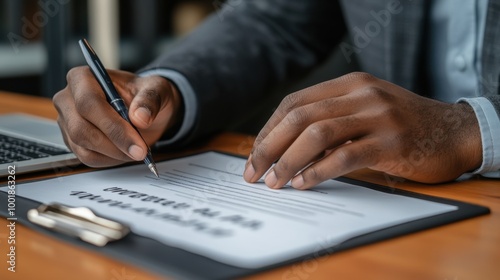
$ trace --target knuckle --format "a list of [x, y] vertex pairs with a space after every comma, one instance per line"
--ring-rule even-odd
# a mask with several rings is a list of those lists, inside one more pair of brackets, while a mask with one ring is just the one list
[[89, 99], [82, 96], [84, 94], [76, 94], [74, 99], [75, 105], [75, 107], [77, 111], [80, 115], [85, 116], [92, 112], [95, 105], [94, 106], [94, 102], [90, 101]]
[[320, 170], [313, 165], [302, 172], [303, 178], [304, 176], [305, 181], [313, 182], [317, 182], [321, 181], [325, 178], [325, 174]]
[[363, 150], [363, 157], [366, 158], [366, 162], [367, 166], [374, 166], [379, 164], [381, 159], [380, 155], [383, 151], [378, 146], [371, 144], [366, 144]]
[[85, 137], [86, 135], [86, 129], [84, 129], [84, 124], [82, 121], [74, 120], [73, 120], [66, 126], [67, 128], [68, 134], [73, 141], [78, 140]]
[[338, 109], [339, 111], [338, 100], [334, 98], [329, 98], [320, 101], [315, 104], [316, 108], [315, 107], [315, 112], [326, 112], [329, 114], [335, 114]]
[[253, 158], [254, 162], [258, 162], [259, 159], [266, 158], [267, 153], [268, 155], [267, 150], [265, 144], [261, 143], [257, 146], [254, 146], [254, 148], [252, 152], [252, 160]]
[[376, 81], [377, 79], [376, 77], [368, 73], [364, 72], [353, 72], [346, 75], [346, 77], [347, 79], [352, 80], [359, 83], [372, 83]]
[[90, 167], [100, 167], [100, 163], [99, 161], [93, 152], [83, 148], [80, 148], [76, 153], [77, 156], [80, 161], [84, 164]]
[[67, 126], [67, 137], [77, 146], [92, 150], [96, 150], [104, 144], [104, 138], [101, 133], [96, 130], [92, 127], [87, 126], [87, 123], [83, 122], [73, 122]]
[[391, 94], [387, 91], [379, 87], [375, 86], [368, 86], [362, 89], [363, 96], [364, 95], [370, 100], [385, 102], [389, 102], [389, 101], [393, 100], [393, 95]]
[[276, 164], [273, 168], [277, 177], [280, 178], [280, 175], [287, 175], [289, 172], [291, 167], [288, 160], [284, 158], [281, 158]]
[[140, 106], [144, 107], [148, 109], [152, 112], [156, 112], [160, 109], [159, 108], [162, 103], [162, 97], [159, 92], [153, 89], [147, 89], [142, 93], [140, 101]]
[[76, 78], [86, 71], [87, 71], [87, 67], [83, 66], [77, 66], [79, 67], [74, 67], [69, 70], [66, 76], [66, 79], [68, 83], [70, 83]]
[[263, 172], [267, 169], [269, 168], [273, 161], [274, 160], [273, 155], [270, 154], [266, 146], [261, 144], [257, 147], [254, 147], [253, 151], [252, 152], [252, 163], [254, 167], [257, 172]]
[[54, 105], [54, 106], [59, 113], [60, 114], [62, 113], [62, 109], [61, 111], [64, 101], [65, 97], [64, 96], [67, 90], [67, 88], [64, 89], [56, 93], [52, 98], [52, 102]]
[[89, 147], [89, 141], [87, 131], [88, 130], [84, 129], [82, 124], [78, 123], [77, 124], [73, 123], [72, 125], [67, 126], [67, 134], [70, 139], [74, 143], [78, 146], [85, 147]]
[[[269, 132], [269, 130], [265, 128], [263, 128], [258, 134], [255, 139], [254, 142], [253, 147], [255, 147], [259, 146], [261, 144], [265, 137]], [[256, 148], [254, 148], [252, 150], [252, 154], [255, 149]]]
[[349, 149], [339, 149], [336, 154], [336, 156], [341, 166], [350, 166], [356, 163], [358, 156], [355, 154]]
[[126, 134], [127, 130], [116, 123], [110, 120], [104, 120], [101, 125], [102, 125], [104, 133], [105, 133], [112, 142], [117, 143], [121, 143], [125, 142], [122, 140], [127, 139]]
[[285, 117], [284, 120], [286, 124], [291, 125], [297, 125], [301, 124], [305, 122], [309, 119], [309, 112], [301, 107], [300, 108], [296, 108], [291, 110]]
[[66, 80], [69, 84], [71, 82], [73, 78], [79, 70], [78, 70], [76, 66], [75, 68], [71, 68], [67, 73], [66, 76]]
[[66, 147], [73, 151], [70, 141], [68, 141], [68, 137], [67, 132], [65, 128], [65, 124], [61, 117], [58, 117], [57, 122], [60, 128], [64, 143], [65, 143]]
[[161, 96], [159, 92], [157, 90], [153, 89], [146, 89], [144, 92], [144, 94], [147, 100], [153, 103], [157, 104], [161, 103]]
[[306, 132], [309, 138], [313, 140], [315, 142], [322, 142], [327, 141], [332, 138], [334, 133], [332, 127], [328, 125], [324, 122], [317, 122], [312, 124], [307, 127]]
[[407, 122], [400, 109], [393, 107], [384, 107], [386, 108], [381, 108], [381, 114], [392, 124], [396, 125], [396, 127], [407, 127]]
[[295, 92], [284, 97], [278, 109], [279, 110], [281, 110], [285, 112], [288, 112], [299, 105], [301, 103], [302, 97], [301, 93], [299, 92]]

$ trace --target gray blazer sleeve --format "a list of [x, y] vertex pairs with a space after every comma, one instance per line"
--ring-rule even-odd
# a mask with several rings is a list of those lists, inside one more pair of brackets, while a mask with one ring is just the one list
[[[487, 97], [490, 102], [492, 103], [496, 110], [496, 112], [500, 120], [500, 87], [499, 88], [499, 94], [494, 96], [489, 96]], [[500, 83], [499, 81], [499, 87], [500, 85]]]
[[191, 130], [181, 142], [185, 144], [195, 139], [227, 128], [234, 124], [236, 120], [242, 120], [264, 100], [273, 87], [286, 82], [304, 73], [323, 60], [340, 40], [346, 31], [340, 8], [336, 1], [326, 0], [293, 1], [287, 0], [256, 0], [250, 1], [234, 0], [209, 18], [199, 28], [179, 42], [162, 56], [140, 71], [153, 71], [157, 69], [168, 69], [177, 71], [186, 77], [196, 94], [197, 109], [194, 125]]

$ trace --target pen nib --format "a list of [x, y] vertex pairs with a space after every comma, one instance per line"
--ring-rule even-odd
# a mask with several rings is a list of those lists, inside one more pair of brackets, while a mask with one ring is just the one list
[[156, 177], [159, 178], [158, 172], [155, 164], [152, 163], [148, 165], [149, 168], [153, 174], [155, 174]]

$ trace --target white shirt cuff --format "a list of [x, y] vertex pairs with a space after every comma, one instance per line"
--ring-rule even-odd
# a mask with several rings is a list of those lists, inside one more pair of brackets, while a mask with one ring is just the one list
[[494, 107], [490, 101], [483, 97], [479, 97], [475, 98], [462, 98], [457, 101], [460, 102], [466, 102], [472, 107], [476, 115], [479, 125], [482, 139], [483, 161], [479, 169], [475, 170], [473, 174], [480, 174], [486, 177], [500, 178], [500, 120]]
[[137, 74], [140, 76], [151, 76], [156, 75], [164, 77], [174, 83], [182, 95], [185, 109], [184, 114], [183, 122], [179, 130], [173, 137], [169, 139], [165, 139], [158, 141], [154, 146], [159, 147], [174, 143], [175, 142], [182, 138], [191, 130], [194, 125], [197, 109], [197, 99], [194, 91], [186, 77], [180, 73], [176, 71], [168, 69], [154, 69]]

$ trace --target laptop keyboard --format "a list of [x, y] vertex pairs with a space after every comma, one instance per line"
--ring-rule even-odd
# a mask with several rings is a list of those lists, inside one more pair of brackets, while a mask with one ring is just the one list
[[47, 157], [55, 155], [67, 154], [70, 151], [63, 149], [59, 148], [50, 146], [27, 140], [0, 134], [0, 164], [7, 163], [16, 162], [33, 159]]

